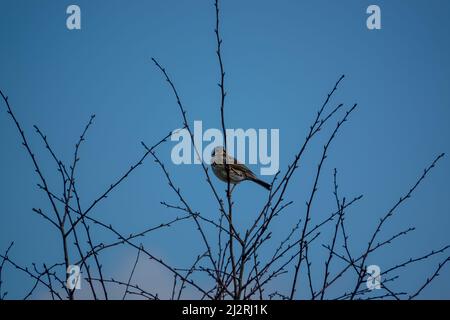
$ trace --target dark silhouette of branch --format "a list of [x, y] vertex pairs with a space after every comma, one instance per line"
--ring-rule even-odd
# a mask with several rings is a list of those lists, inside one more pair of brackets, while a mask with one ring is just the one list
[[[84, 258], [77, 262], [77, 265], [82, 265], [86, 263], [86, 259], [92, 256], [97, 255], [104, 250], [118, 246], [139, 237], [143, 237], [147, 234], [159, 229], [166, 228], [170, 227], [177, 222], [184, 220], [191, 219], [191, 215], [188, 215], [180, 217], [176, 217], [168, 222], [162, 223], [139, 232], [132, 233], [126, 237], [120, 236], [117, 241], [112, 242], [108, 244], [101, 243], [97, 245], [91, 250], [87, 252], [84, 256]], [[93, 222], [93, 223], [109, 230], [111, 226], [97, 219], [91, 217], [87, 217], [88, 220]]]
[[352, 298], [353, 298], [360, 286], [363, 280], [365, 274], [365, 270], [363, 273], [363, 267], [368, 256], [371, 251], [371, 249], [376, 237], [380, 231], [384, 223], [393, 215], [395, 211], [405, 200], [409, 199], [414, 191], [425, 178], [430, 170], [434, 168], [436, 164], [444, 155], [444, 152], [436, 157], [429, 167], [425, 168], [422, 175], [420, 177], [416, 182], [410, 189], [405, 196], [401, 197], [395, 204], [386, 214], [383, 218], [381, 218], [379, 223], [370, 240], [367, 248], [361, 260], [360, 267], [359, 269], [361, 269], [358, 276], [358, 280], [354, 289]]
[[[133, 265], [129, 278], [126, 286], [125, 291], [123, 295], [122, 300], [125, 300], [127, 293], [129, 293], [129, 289], [131, 281], [135, 271], [137, 265], [139, 261], [141, 250], [142, 249], [139, 249], [137, 255], [136, 259]], [[142, 248], [143, 247], [141, 243], [140, 248]], [[100, 278], [100, 282], [103, 282], [102, 278], [101, 280]]]
[[329, 274], [329, 268], [331, 261], [333, 257], [333, 252], [336, 242], [337, 237], [344, 215], [343, 209], [345, 205], [345, 197], [342, 201], [342, 205], [338, 194], [337, 171], [335, 167], [333, 174], [334, 193], [337, 208], [339, 215], [335, 227], [334, 233], [331, 241], [330, 250], [328, 258], [325, 263], [325, 268], [323, 284], [320, 299], [323, 300], [325, 292], [327, 286], [327, 282]]
[[127, 290], [127, 294], [140, 296], [150, 300], [159, 300], [159, 298], [157, 294], [153, 294], [141, 288], [139, 285], [135, 284], [128, 283], [117, 280], [113, 278], [109, 279], [105, 279], [101, 280], [97, 278], [92, 278], [93, 281], [99, 281], [97, 282], [103, 281], [106, 283], [110, 283], [129, 288], [134, 288], [132, 289], [138, 290], [138, 292], [134, 292]]
[[[200, 158], [200, 152], [197, 148], [196, 144], [195, 144], [193, 132], [191, 128], [187, 119], [186, 112], [179, 96], [176, 88], [174, 84], [168, 75], [165, 68], [161, 66], [155, 58], [151, 58], [151, 59], [157, 67], [163, 74], [171, 89], [175, 97], [180, 111], [182, 116], [183, 122], [183, 128], [187, 129], [190, 136], [191, 140], [193, 146], [197, 157]], [[210, 178], [209, 172], [208, 168], [202, 160], [201, 165], [203, 170], [205, 174], [207, 183], [211, 190], [215, 198], [219, 205], [220, 212], [225, 215], [225, 210], [223, 204], [223, 200], [219, 196]]]
[[[327, 288], [337, 281], [344, 273], [351, 268], [355, 269], [358, 276], [361, 271], [361, 267], [356, 264], [356, 263], [364, 258], [364, 253], [356, 259], [349, 259], [343, 255], [339, 254], [334, 251], [333, 252], [329, 246], [321, 245], [326, 249], [331, 251], [333, 255], [339, 258], [348, 263], [346, 267], [336, 274], [333, 279], [327, 282], [325, 289]], [[377, 245], [373, 247], [369, 253], [371, 253], [384, 246], [391, 243], [394, 240], [409, 233], [410, 232], [415, 230], [415, 228], [409, 228], [399, 232], [382, 242], [377, 243]], [[323, 293], [321, 291], [319, 294]]]
[[178, 301], [179, 299], [180, 301], [183, 290], [186, 288], [185, 283], [186, 282], [185, 279], [188, 279], [193, 273], [196, 269], [197, 264], [209, 253], [206, 252], [201, 255], [197, 256], [196, 260], [194, 262], [189, 270], [187, 270], [187, 272], [184, 280], [183, 278], [178, 292], [177, 299]]
[[[327, 122], [343, 105], [341, 103], [329, 113], [322, 118], [323, 113], [331, 98], [337, 89], [340, 83], [344, 78], [343, 74], [337, 81], [319, 110], [311, 126], [303, 144], [294, 158], [293, 162], [288, 167], [288, 169], [277, 186], [275, 186], [275, 182], [278, 176], [279, 172], [275, 175], [269, 195], [269, 198], [252, 226], [249, 230], [249, 243], [253, 243], [253, 246], [248, 246], [247, 255], [251, 255], [251, 251], [255, 249], [254, 247], [264, 235], [283, 200], [283, 197], [287, 189], [292, 176], [299, 167], [299, 162], [309, 143], [312, 139], [322, 128]], [[258, 226], [259, 222], [264, 216], [264, 221], [259, 228]], [[276, 203], [271, 207], [273, 200]], [[268, 214], [269, 209], [272, 211]]]
[[148, 149], [144, 154], [135, 164], [131, 165], [129, 169], [117, 180], [113, 183], [96, 199], [92, 203], [83, 213], [82, 215], [75, 220], [71, 228], [67, 231], [68, 235], [82, 219], [84, 217], [86, 217], [89, 212], [102, 200], [107, 198], [108, 194], [124, 181], [134, 170], [143, 164], [143, 162], [151, 152], [155, 149], [161, 144], [167, 141], [167, 139], [171, 136], [171, 132], [162, 139], [154, 145]]
[[450, 256], [440, 263], [439, 264], [436, 270], [431, 277], [427, 278], [424, 284], [413, 294], [409, 296], [409, 300], [411, 300], [418, 296], [435, 278], [439, 276], [439, 273], [442, 268], [450, 261]]
[[445, 252], [446, 250], [450, 248], [450, 245], [446, 245], [446, 246], [438, 250], [434, 250], [427, 254], [417, 258], [411, 258], [405, 262], [401, 263], [390, 268], [382, 272], [381, 275], [385, 275], [392, 272], [393, 271], [404, 267], [408, 265], [416, 262], [425, 260], [432, 256]]
[[[308, 244], [305, 244], [305, 260], [307, 268], [307, 272], [309, 287], [311, 295], [311, 300], [314, 300], [315, 298], [315, 291], [313, 285], [312, 274], [311, 267], [312, 263], [309, 261], [308, 250]], [[328, 262], [327, 267], [329, 263], [330, 262]]]
[[[69, 166], [61, 161], [45, 134], [38, 126], [33, 126], [56, 165], [55, 169], [61, 181], [61, 189], [53, 189], [29, 143], [20, 123], [13, 112], [7, 96], [0, 92], [6, 106], [6, 110], [13, 121], [39, 180], [38, 189], [46, 194], [51, 208], [34, 208], [31, 210], [56, 229], [61, 244], [63, 260], [56, 263], [32, 263], [32, 268], [19, 266], [8, 256], [13, 242], [0, 257], [0, 301], [8, 294], [3, 290], [4, 266], [8, 263], [29, 277], [32, 285], [26, 292], [25, 299], [33, 297], [39, 289], [47, 289], [52, 300], [75, 299], [75, 290], [67, 287], [67, 269], [74, 263], [82, 269], [93, 299], [109, 299], [110, 287], [124, 288], [122, 299], [136, 297], [155, 300], [159, 298], [158, 294], [142, 289], [141, 284], [132, 284], [137, 264], [143, 256], [163, 267], [173, 278], [173, 282], [168, 284], [170, 298], [180, 300], [188, 286], [194, 288], [201, 299], [272, 299], [293, 300], [300, 288], [310, 293], [312, 299], [328, 299], [331, 286], [347, 274], [356, 280], [342, 293], [336, 293], [337, 300], [368, 299], [366, 300], [416, 298], [433, 282], [450, 259], [448, 256], [415, 292], [409, 293], [388, 288], [400, 277], [393, 272], [447, 251], [450, 245], [415, 258], [410, 258], [383, 271], [382, 292], [376, 296], [370, 288], [360, 288], [366, 276], [368, 256], [385, 248], [414, 231], [415, 227], [393, 232], [387, 239], [378, 240], [381, 230], [397, 210], [413, 193], [444, 154], [438, 155], [403, 197], [381, 218], [369, 240], [367, 248], [358, 254], [351, 250], [353, 237], [347, 221], [350, 207], [361, 199], [362, 195], [355, 197], [350, 201], [340, 195], [335, 168], [333, 174], [334, 198], [336, 209], [313, 223], [319, 215], [314, 208], [318, 197], [319, 183], [330, 147], [342, 126], [356, 108], [356, 104], [344, 112], [342, 102], [331, 108], [333, 98], [343, 79], [343, 74], [337, 80], [316, 113], [303, 141], [299, 145], [287, 167], [273, 175], [268, 195], [260, 200], [253, 220], [247, 227], [237, 228], [233, 220], [236, 208], [233, 202], [229, 163], [225, 163], [228, 180], [225, 191], [226, 205], [212, 182], [208, 165], [201, 160], [202, 173], [219, 214], [211, 216], [195, 211], [196, 205], [187, 199], [184, 192], [175, 184], [176, 180], [155, 150], [171, 136], [172, 132], [150, 147], [141, 142], [146, 151], [86, 206], [81, 205], [77, 170], [82, 145], [95, 117], [91, 116], [76, 143]], [[160, 169], [176, 200], [162, 201], [160, 205], [183, 214], [159, 224], [154, 224], [142, 230], [124, 233], [106, 219], [97, 219], [93, 213], [98, 204], [106, 199], [150, 156]], [[203, 253], [194, 257], [188, 266], [172, 266], [168, 260], [157, 257], [145, 247], [141, 240], [154, 231], [179, 226], [178, 222], [191, 220], [204, 248], [191, 248]], [[311, 189], [307, 190], [306, 210], [296, 220], [297, 224], [276, 228], [274, 222], [279, 221], [290, 212], [295, 199], [287, 199], [288, 190], [292, 189], [293, 176], [301, 166], [313, 140], [324, 129], [330, 129], [331, 134], [326, 137], [313, 178]], [[107, 278], [101, 262], [105, 251], [129, 246], [137, 251], [128, 278], [124, 281]], [[215, 48], [219, 73], [220, 100], [219, 105], [221, 129], [224, 139], [224, 146], [227, 151], [225, 104], [227, 96], [225, 88], [225, 72], [221, 31], [221, 8], [218, 0], [214, 0], [215, 16]], [[198, 150], [185, 108], [178, 91], [166, 69], [153, 57], [152, 61], [162, 74], [176, 100], [183, 126], [188, 132], [197, 158], [202, 159], [202, 150]], [[315, 261], [312, 252], [318, 243], [327, 250], [325, 261]], [[274, 280], [280, 277], [291, 280], [285, 288], [274, 288]], [[109, 238], [99, 240], [97, 230], [105, 233]], [[337, 125], [332, 129], [327, 125], [337, 117]], [[324, 262], [323, 274], [315, 271]], [[210, 229], [217, 232], [211, 236]], [[325, 231], [328, 224], [331, 231]]]
[[107, 225], [97, 220], [97, 224], [110, 231], [119, 238], [121, 244], [127, 244], [132, 247], [138, 250], [141, 250], [141, 253], [146, 255], [148, 257], [161, 265], [165, 268], [172, 273], [177, 275], [178, 277], [191, 285], [201, 292], [205, 294], [210, 298], [213, 298], [206, 291], [194, 282], [192, 280], [188, 279], [175, 270], [177, 269], [172, 267], [167, 263], [160, 258], [158, 258], [154, 255], [149, 252], [145, 247], [141, 247], [133, 243], [128, 239], [132, 237], [125, 237], [119, 232], [111, 225]]
[[52, 198], [48, 192], [49, 189], [47, 183], [46, 179], [44, 177], [36, 159], [35, 155], [32, 151], [29, 145], [24, 131], [20, 125], [11, 108], [9, 102], [8, 97], [4, 95], [0, 89], [0, 93], [5, 103], [7, 108], [7, 112], [11, 117], [21, 137], [22, 141], [22, 145], [24, 146], [32, 160], [35, 170], [39, 177], [41, 181], [43, 188], [47, 193], [50, 202], [54, 211], [54, 213], [60, 225], [62, 221], [59, 212]]
[[2, 257], [2, 259], [0, 265], [0, 300], [4, 300], [7, 294], [7, 292], [2, 293], [2, 289], [3, 281], [2, 276], [3, 268], [5, 263], [8, 258], [8, 254], [10, 250], [14, 244], [14, 242], [11, 242], [7, 249]]
[[[229, 165], [226, 160], [224, 164], [226, 169], [227, 181], [226, 195], [228, 206], [227, 218], [229, 225], [229, 250], [232, 272], [232, 276], [234, 292], [233, 299], [239, 299], [241, 292], [241, 284], [244, 267], [243, 262], [240, 267], [242, 271], [240, 274], [238, 280], [237, 271], [237, 267], [234, 249], [234, 241], [233, 234], [234, 230], [233, 221], [233, 211], [232, 209], [233, 205], [231, 192], [230, 169]], [[215, 0], [216, 24], [214, 30], [216, 37], [216, 52], [220, 73], [220, 80], [218, 84], [220, 91], [220, 110], [221, 128], [224, 139], [224, 149], [227, 150], [227, 140], [225, 118], [225, 102], [226, 94], [224, 85], [225, 75], [223, 60], [221, 52], [222, 40], [220, 34], [220, 16], [219, 1]], [[244, 250], [244, 245], [241, 241], [243, 252]]]
[[143, 142], [143, 147], [150, 151], [155, 161], [161, 168], [167, 180], [170, 187], [176, 194], [179, 200], [184, 206], [187, 211], [191, 216], [195, 222], [195, 223], [203, 241], [208, 253], [207, 255], [212, 265], [216, 271], [217, 275], [217, 280], [221, 286], [223, 284], [219, 282], [221, 278], [218, 273], [218, 269], [217, 264], [213, 257], [210, 243], [206, 236], [202, 226], [199, 221], [197, 213], [193, 211], [181, 193], [181, 190], [175, 186], [165, 166], [156, 155], [155, 151], [151, 151]]
[[[34, 273], [30, 271], [27, 267], [23, 267], [17, 264], [7, 256], [2, 254], [0, 254], [0, 258], [6, 262], [7, 262], [17, 269], [28, 275], [31, 278], [35, 280], [46, 287], [52, 292], [53, 292], [55, 296], [62, 300], [62, 298], [57, 291], [54, 290], [50, 284], [46, 283], [42, 278], [42, 277], [47, 274], [45, 272], [40, 274], [35, 275]], [[34, 289], [25, 297], [25, 299], [29, 297]], [[59, 266], [63, 264], [61, 264], [56, 264], [53, 266]]]
[[[345, 123], [347, 121], [348, 117], [356, 108], [357, 104], [354, 104], [353, 107], [348, 110], [342, 120], [338, 121], [337, 125], [324, 147], [321, 159], [318, 165], [313, 187], [311, 193], [309, 200], [307, 202], [307, 209], [301, 236], [300, 239], [300, 252], [302, 252], [305, 238], [309, 221], [310, 221], [310, 216], [312, 204], [317, 190], [318, 182], [321, 172], [322, 167], [324, 162], [327, 157], [327, 151], [331, 143], [334, 139], [338, 131], [344, 122]], [[304, 255], [300, 254], [295, 269], [293, 281], [290, 295], [290, 299], [293, 299], [296, 291], [296, 287], [297, 283], [298, 275], [302, 261], [303, 256]]]
[[[36, 131], [40, 136], [44, 142], [46, 148], [50, 153], [52, 157], [56, 162], [63, 181], [63, 201], [61, 201], [64, 205], [64, 215], [59, 229], [63, 238], [64, 244], [64, 252], [65, 256], [68, 255], [67, 243], [67, 239], [69, 235], [65, 230], [65, 222], [68, 217], [75, 242], [74, 243], [79, 255], [82, 260], [83, 258], [83, 252], [78, 239], [79, 237], [74, 227], [74, 222], [70, 214], [70, 202], [73, 197], [72, 192], [75, 194], [79, 211], [81, 212], [81, 208], [78, 194], [76, 194], [75, 186], [75, 169], [79, 159], [78, 153], [81, 143], [85, 140], [85, 136], [95, 117], [95, 115], [91, 115], [89, 121], [85, 127], [75, 147], [73, 162], [70, 168], [70, 174], [67, 170], [66, 167], [60, 159], [56, 155], [49, 143], [46, 135], [36, 126], [34, 126]], [[94, 299], [97, 299], [97, 295], [93, 284], [91, 280], [92, 277], [90, 269], [86, 264], [85, 269], [87, 273], [88, 277], [87, 277]], [[87, 225], [83, 216], [81, 221], [88, 239], [88, 243], [91, 249], [93, 248], [91, 236]], [[98, 257], [94, 256], [97, 270], [101, 279], [103, 279], [102, 269]], [[108, 299], [106, 288], [102, 281], [101, 284], [105, 298]], [[36, 212], [42, 214], [42, 211], [37, 211], [33, 209]]]

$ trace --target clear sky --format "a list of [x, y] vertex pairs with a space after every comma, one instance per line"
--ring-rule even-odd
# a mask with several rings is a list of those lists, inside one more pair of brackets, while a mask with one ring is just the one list
[[[380, 217], [406, 192], [437, 154], [450, 151], [450, 25], [448, 21], [450, 2], [445, 0], [383, 1], [348, 0], [344, 1], [233, 1], [222, 1], [223, 56], [226, 74], [226, 120], [229, 128], [275, 128], [280, 130], [280, 170], [285, 170], [305, 136], [316, 111], [341, 74], [346, 76], [331, 103], [359, 104], [359, 108], [345, 125], [330, 150], [320, 182], [318, 200], [313, 209], [313, 219], [320, 220], [333, 207], [332, 170], [338, 168], [340, 192], [349, 198], [364, 193], [364, 198], [348, 212], [347, 222], [353, 251], [362, 250]], [[170, 131], [183, 126], [176, 103], [165, 81], [149, 58], [157, 57], [173, 78], [188, 112], [189, 121], [202, 120], [204, 128], [220, 128], [218, 69], [215, 53], [213, 1], [104, 1], [48, 1], [0, 0], [0, 89], [6, 93], [53, 188], [61, 187], [54, 165], [32, 127], [35, 123], [46, 133], [55, 150], [65, 162], [71, 161], [74, 145], [92, 113], [97, 116], [81, 150], [77, 182], [85, 207], [142, 155], [141, 139], [151, 146]], [[10, 256], [23, 265], [61, 261], [62, 251], [57, 231], [30, 210], [34, 207], [49, 210], [45, 195], [36, 186], [38, 180], [16, 130], [0, 101], [0, 250], [4, 251], [11, 240], [16, 241]], [[381, 239], [414, 225], [418, 229], [367, 261], [385, 268], [450, 243], [449, 160], [446, 156], [382, 232]], [[168, 220], [179, 213], [161, 207], [160, 201], [177, 202], [168, 186], [160, 169], [149, 159], [91, 213], [96, 217], [114, 225], [125, 234]], [[181, 223], [169, 230], [152, 234], [142, 240], [148, 248], [174, 265], [187, 267], [203, 248], [192, 223]], [[296, 174], [287, 197], [295, 202], [273, 228], [275, 239], [281, 239], [305, 210], [305, 203], [313, 182], [313, 175], [328, 131], [324, 131], [312, 144], [300, 170]], [[216, 219], [219, 212], [204, 182], [200, 165], [175, 165], [170, 162], [170, 150], [175, 144], [169, 141], [157, 151], [191, 204], [208, 217]], [[249, 224], [265, 199], [265, 189], [246, 182], [235, 190], [235, 223], [241, 231]], [[415, 291], [446, 255], [441, 255], [399, 273], [402, 278], [392, 285], [395, 289]], [[147, 261], [139, 270], [145, 288], [167, 294], [171, 287], [171, 276]], [[135, 252], [122, 249], [103, 257], [108, 274], [125, 278], [132, 266]], [[13, 268], [5, 268], [3, 278], [10, 298], [21, 298], [32, 284]], [[423, 298], [450, 298], [450, 271], [448, 267], [423, 294]], [[74, 2], [81, 7], [82, 29], [70, 31], [66, 28], [66, 7]], [[382, 29], [371, 31], [366, 28], [366, 9], [372, 3], [381, 7]], [[322, 274], [325, 249], [318, 245], [311, 249], [317, 280]], [[330, 292], [330, 297], [346, 289], [345, 281]], [[287, 279], [276, 282], [283, 292], [288, 290]], [[327, 242], [332, 234], [330, 228], [319, 243]], [[226, 186], [215, 178], [214, 183], [221, 192]], [[97, 239], [111, 239], [106, 233], [98, 231]], [[46, 297], [42, 291], [34, 297]]]

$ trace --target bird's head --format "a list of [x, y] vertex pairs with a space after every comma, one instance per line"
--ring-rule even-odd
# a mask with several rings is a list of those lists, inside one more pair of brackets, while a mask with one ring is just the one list
[[211, 155], [213, 158], [218, 157], [224, 156], [226, 153], [224, 147], [220, 146], [214, 148]]

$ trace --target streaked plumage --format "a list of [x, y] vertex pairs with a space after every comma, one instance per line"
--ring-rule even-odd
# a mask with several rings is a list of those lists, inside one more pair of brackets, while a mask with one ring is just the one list
[[223, 181], [227, 183], [227, 169], [225, 163], [229, 164], [229, 173], [230, 183], [235, 185], [243, 181], [248, 180], [252, 181], [262, 186], [268, 190], [270, 190], [271, 185], [257, 178], [255, 174], [243, 164], [239, 163], [236, 159], [226, 154], [226, 153], [223, 147], [216, 147], [212, 153], [211, 164], [213, 171], [218, 178]]

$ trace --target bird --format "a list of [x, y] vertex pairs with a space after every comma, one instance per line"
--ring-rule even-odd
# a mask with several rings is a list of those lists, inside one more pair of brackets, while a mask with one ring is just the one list
[[268, 183], [256, 177], [256, 175], [248, 168], [244, 164], [240, 163], [234, 158], [228, 155], [223, 147], [219, 146], [220, 147], [215, 147], [211, 155], [211, 166], [214, 173], [221, 181], [228, 182], [228, 177], [227, 168], [225, 164], [229, 164], [229, 179], [231, 184], [233, 184], [233, 190], [236, 185], [243, 181], [247, 180], [252, 181], [263, 187], [268, 190], [271, 190], [271, 185]]

